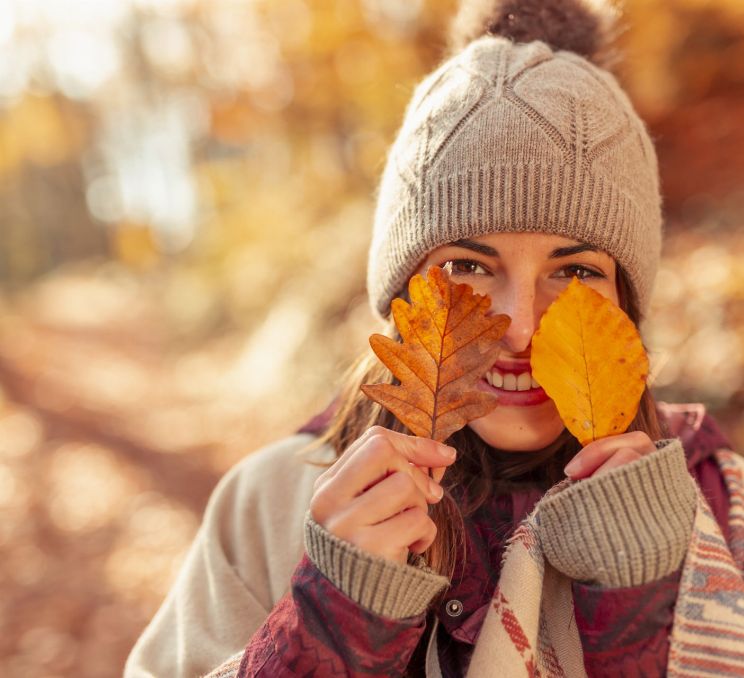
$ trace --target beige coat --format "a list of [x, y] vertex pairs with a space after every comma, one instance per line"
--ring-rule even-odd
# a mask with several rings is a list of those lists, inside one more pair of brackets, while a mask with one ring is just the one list
[[[678, 441], [667, 441], [657, 453], [602, 476], [584, 481], [541, 500], [541, 532], [538, 540], [532, 530], [534, 518], [517, 530], [497, 588], [511, 600], [509, 608], [500, 603], [490, 612], [478, 642], [468, 676], [491, 676], [495, 654], [505, 660], [511, 647], [511, 635], [502, 633], [502, 617], [520, 622], [532, 648], [527, 655], [522, 647], [507, 663], [513, 676], [528, 675], [533, 664], [546, 668], [544, 648], [566, 668], [581, 666], [581, 650], [576, 637], [555, 645], [553, 639], [565, 636], [565, 623], [555, 621], [555, 611], [571, 613], [566, 596], [553, 594], [568, 590], [565, 575], [543, 579], [543, 572], [552, 571], [547, 560], [569, 573], [596, 554], [587, 548], [575, 549], [575, 542], [582, 540], [583, 531], [567, 537], [562, 521], [573, 509], [581, 510], [616, 484], [618, 502], [594, 513], [603, 517], [595, 527], [608, 539], [617, 531], [618, 544], [624, 544], [622, 531], [642, 519], [648, 529], [653, 517], [661, 531], [669, 531], [669, 512], [683, 487], [691, 490], [694, 527], [683, 527], [681, 556], [685, 556], [668, 669], [671, 675], [681, 675], [680, 668], [688, 661], [712, 662], [719, 651], [731, 649], [727, 640], [696, 635], [694, 619], [684, 616], [694, 607], [711, 628], [726, 628], [744, 635], [744, 584], [740, 570], [744, 554], [744, 459], [722, 450], [715, 455], [728, 489], [731, 503], [732, 554], [704, 500], [687, 473], [684, 455]], [[125, 678], [157, 677], [194, 678], [210, 673], [210, 678], [234, 678], [246, 644], [288, 589], [291, 575], [302, 555], [304, 518], [312, 495], [314, 482], [324, 468], [307, 464], [299, 453], [314, 437], [299, 434], [276, 443], [246, 457], [221, 480], [210, 498], [203, 522], [176, 581], [163, 604], [135, 646], [125, 666]], [[727, 562], [725, 587], [714, 577], [703, 589], [699, 583], [707, 578], [706, 562], [713, 544], [717, 550], [715, 563]], [[436, 647], [431, 641], [426, 656], [426, 675], [435, 678], [440, 675]], [[647, 493], [645, 476], [666, 479], [655, 491], [669, 496]], [[311, 453], [311, 459], [331, 461], [336, 457], [328, 446]], [[650, 499], [640, 518], [630, 511], [644, 496]], [[565, 585], [553, 586], [548, 596], [543, 586], [556, 581]], [[602, 566], [602, 558], [590, 564], [592, 571]], [[584, 579], [579, 568], [574, 578]], [[640, 551], [645, 557], [651, 544]], [[697, 648], [689, 659], [689, 647]], [[525, 597], [527, 588], [535, 594]]]
[[[307, 463], [297, 453], [315, 438], [305, 433], [287, 438], [249, 455], [232, 468], [219, 482], [209, 500], [203, 521], [174, 584], [163, 603], [135, 645], [126, 663], [124, 678], [195, 678], [208, 673], [235, 655], [240, 656], [254, 632], [259, 628], [275, 604], [288, 591], [291, 575], [303, 552], [303, 522], [313, 491], [313, 483], [324, 469]], [[310, 454], [311, 459], [333, 459], [330, 447]]]

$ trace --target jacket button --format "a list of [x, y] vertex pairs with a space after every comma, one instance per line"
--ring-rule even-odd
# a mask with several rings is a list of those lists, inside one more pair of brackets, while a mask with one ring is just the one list
[[452, 599], [447, 602], [445, 606], [445, 610], [448, 616], [453, 617], [457, 617], [461, 615], [463, 611], [463, 605], [460, 600]]

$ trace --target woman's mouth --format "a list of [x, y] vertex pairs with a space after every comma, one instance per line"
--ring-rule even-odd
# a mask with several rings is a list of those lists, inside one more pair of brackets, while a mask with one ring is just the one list
[[531, 376], [530, 372], [524, 372], [517, 374], [508, 372], [504, 373], [496, 369], [493, 369], [485, 375], [486, 379], [491, 386], [507, 391], [526, 391], [533, 389], [540, 388], [538, 382]]
[[550, 399], [531, 374], [529, 362], [522, 364], [508, 364], [494, 365], [478, 384], [480, 388], [496, 393], [499, 398], [499, 404], [503, 406], [535, 406]]

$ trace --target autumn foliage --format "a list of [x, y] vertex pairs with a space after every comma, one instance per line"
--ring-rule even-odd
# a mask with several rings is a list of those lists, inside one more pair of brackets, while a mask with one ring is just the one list
[[[0, 676], [74, 675], [78, 678], [120, 678], [125, 657], [165, 596], [219, 477], [252, 450], [293, 431], [336, 395], [339, 369], [355, 360], [376, 324], [363, 293], [369, 230], [380, 169], [416, 83], [439, 62], [455, 0], [327, 2], [301, 0], [108, 2], [23, 0], [2, 15], [0, 46], [12, 67], [2, 69], [0, 267], [4, 287], [0, 299], [0, 541], [4, 555], [0, 567]], [[663, 264], [646, 332], [658, 397], [671, 402], [704, 402], [738, 450], [744, 448], [744, 243], [742, 233], [744, 159], [744, 14], [741, 0], [626, 0], [621, 76], [654, 138], [659, 153], [666, 233]], [[174, 214], [193, 203], [196, 232], [186, 252], [171, 250]], [[70, 39], [90, 56], [80, 59]], [[165, 220], [162, 232], [149, 219]]]
[[380, 384], [361, 386], [365, 394], [389, 410], [415, 434], [442, 441], [470, 421], [485, 415], [496, 406], [497, 396], [475, 388], [477, 382], [492, 365], [500, 349], [499, 341], [508, 327], [510, 320], [506, 315], [488, 315], [491, 303], [489, 296], [474, 294], [470, 285], [452, 283], [447, 273], [439, 267], [431, 266], [426, 277], [414, 275], [409, 282], [410, 304], [399, 298], [392, 301], [393, 318], [403, 340], [402, 344], [380, 334], [370, 336], [370, 343], [375, 353], [400, 381], [400, 385]]
[[551, 305], [543, 316], [532, 341], [531, 366], [534, 377], [554, 402], [566, 427], [583, 445], [600, 438], [625, 432], [635, 416], [648, 374], [649, 364], [641, 339], [634, 324], [615, 303], [574, 278], [567, 288]]

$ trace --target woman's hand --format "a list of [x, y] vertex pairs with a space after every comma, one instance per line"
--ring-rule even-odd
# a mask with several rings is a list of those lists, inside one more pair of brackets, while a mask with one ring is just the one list
[[636, 460], [656, 450], [656, 446], [645, 432], [635, 431], [605, 438], [591, 442], [573, 457], [564, 470], [567, 476], [574, 480], [595, 476]]
[[[370, 554], [403, 564], [407, 562], [409, 552], [422, 553], [430, 546], [436, 535], [436, 528], [428, 513], [428, 504], [435, 504], [443, 497], [443, 489], [439, 484], [447, 466], [454, 462], [456, 454], [454, 449], [430, 439], [401, 434], [379, 426], [373, 426], [352, 444], [331, 467], [318, 478], [310, 505], [310, 512], [313, 519], [331, 533]], [[433, 479], [427, 475], [428, 468], [432, 468]]]

